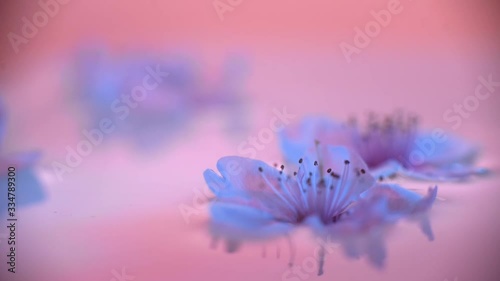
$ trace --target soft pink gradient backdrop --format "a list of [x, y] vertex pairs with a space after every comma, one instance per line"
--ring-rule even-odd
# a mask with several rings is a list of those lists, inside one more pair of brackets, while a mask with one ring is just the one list
[[[384, 9], [389, 1], [244, 1], [220, 21], [210, 1], [84, 1], [72, 0], [15, 55], [4, 35], [2, 56], [4, 63], [1, 90], [9, 111], [8, 137], [3, 148], [8, 151], [41, 149], [44, 153], [39, 170], [49, 197], [44, 203], [19, 210], [18, 274], [6, 275], [3, 264], [0, 275], [12, 280], [113, 280], [112, 270], [124, 267], [139, 280], [280, 280], [287, 263], [286, 247], [282, 259], [260, 258], [260, 248], [250, 246], [233, 255], [209, 249], [210, 240], [203, 227], [206, 214], [193, 217], [190, 224], [185, 223], [178, 209], [181, 203], [191, 205], [195, 190], [205, 190], [202, 173], [205, 168], [213, 168], [219, 156], [237, 153], [238, 144], [268, 125], [273, 108], [286, 108], [298, 117], [314, 112], [340, 118], [372, 110], [386, 112], [401, 108], [420, 113], [424, 128], [452, 129], [441, 117], [446, 110], [473, 93], [480, 75], [493, 75], [495, 81], [500, 80], [497, 24], [498, 4], [493, 1], [401, 1], [404, 8], [349, 65], [343, 57], [338, 44], [344, 41], [352, 43], [355, 26], [363, 27], [371, 18], [370, 11]], [[101, 145], [62, 183], [53, 179], [50, 162], [63, 160], [66, 145], [74, 146], [81, 138], [81, 124], [75, 117], [75, 108], [65, 94], [65, 76], [73, 50], [82, 43], [104, 41], [116, 51], [141, 50], [155, 52], [186, 50], [199, 59], [201, 67], [217, 65], [227, 52], [243, 52], [248, 56], [252, 71], [248, 81], [251, 131], [231, 138], [221, 130], [221, 115], [212, 111], [153, 155], [141, 155], [122, 142], [115, 140]], [[439, 196], [447, 200], [436, 202], [433, 220], [436, 241], [429, 243], [414, 225], [401, 224], [388, 240], [387, 268], [383, 271], [374, 270], [365, 261], [346, 260], [340, 252], [327, 257], [325, 276], [309, 280], [457, 280], [498, 281], [497, 265], [500, 230], [497, 215], [500, 210], [498, 180], [495, 176], [463, 184], [441, 183]], [[454, 132], [481, 144], [484, 152], [480, 164], [497, 170], [500, 153], [498, 147], [499, 88]], [[2, 33], [19, 32], [23, 16], [30, 16], [39, 9], [35, 1], [10, 1], [4, 8]], [[314, 245], [307, 240], [307, 231], [301, 231], [296, 238], [299, 250], [298, 263], [313, 253]], [[258, 157], [272, 163], [281, 160], [276, 140], [257, 153]], [[409, 187], [425, 190], [430, 183], [408, 183]], [[268, 244], [269, 251], [280, 242]], [[2, 257], [6, 246], [1, 243]]]

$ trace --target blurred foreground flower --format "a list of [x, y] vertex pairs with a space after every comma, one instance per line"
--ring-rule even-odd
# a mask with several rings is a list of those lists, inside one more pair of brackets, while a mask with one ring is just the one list
[[[0, 178], [1, 182], [6, 184], [9, 171], [9, 167], [15, 168], [15, 180], [18, 184], [19, 188], [16, 188], [16, 200], [17, 206], [27, 205], [33, 203], [42, 201], [45, 196], [42, 187], [37, 178], [33, 170], [35, 164], [40, 157], [40, 152], [36, 151], [29, 152], [20, 152], [4, 154], [5, 153], [0, 153]], [[0, 144], [4, 141], [5, 137], [7, 121], [5, 108], [2, 101], [0, 99]], [[6, 198], [8, 194], [7, 192], [3, 192], [0, 196], [0, 213], [7, 211], [7, 202]]]
[[[377, 266], [382, 266], [385, 258], [385, 248], [383, 244], [383, 233], [397, 221], [404, 218], [417, 220], [425, 234], [432, 240], [433, 236], [426, 212], [432, 206], [437, 194], [437, 187], [431, 188], [425, 197], [396, 185], [386, 184], [377, 184], [363, 160], [356, 154], [343, 147], [318, 145], [315, 158], [306, 157], [299, 160], [300, 166], [293, 176], [285, 174], [283, 165], [278, 169], [269, 166], [261, 161], [234, 156], [221, 158], [216, 164], [221, 176], [210, 170], [205, 170], [204, 177], [209, 187], [216, 197], [211, 206], [211, 232], [215, 239], [225, 239], [228, 251], [235, 251], [241, 243], [247, 240], [267, 239], [289, 234], [296, 227], [300, 225], [310, 226], [318, 237], [327, 237], [343, 246], [349, 257], [367, 255], [371, 263]], [[320, 253], [318, 275], [323, 274], [324, 248]]]
[[287, 161], [291, 161], [306, 153], [314, 152], [314, 143], [318, 141], [323, 144], [340, 145], [348, 147], [358, 152], [371, 170], [373, 175], [377, 178], [390, 177], [400, 175], [423, 180], [464, 180], [473, 175], [487, 174], [487, 170], [473, 166], [479, 150], [477, 147], [461, 139], [445, 133], [439, 129], [429, 132], [419, 131], [417, 118], [413, 116], [405, 116], [401, 113], [380, 118], [374, 114], [369, 114], [366, 126], [362, 126], [353, 118], [347, 123], [338, 123], [328, 118], [312, 117], [303, 119], [300, 125], [288, 127], [280, 133], [281, 149]]
[[102, 49], [86, 49], [78, 55], [75, 65], [75, 87], [80, 97], [84, 102], [96, 127], [102, 118], [111, 118], [117, 126], [119, 132], [124, 133], [131, 137], [144, 147], [154, 144], [160, 143], [167, 138], [175, 135], [201, 113], [210, 110], [217, 110], [231, 116], [226, 119], [230, 122], [228, 127], [232, 130], [245, 127], [244, 114], [240, 113], [244, 110], [243, 93], [243, 83], [246, 77], [246, 66], [241, 57], [229, 57], [216, 79], [211, 84], [190, 59], [178, 56], [160, 57], [144, 55], [130, 55], [116, 58], [107, 53]]

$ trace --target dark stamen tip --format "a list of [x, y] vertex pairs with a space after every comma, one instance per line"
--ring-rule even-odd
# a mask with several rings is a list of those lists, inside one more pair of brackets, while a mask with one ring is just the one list
[[383, 176], [379, 176], [379, 181], [383, 181], [384, 177]]
[[294, 172], [293, 175], [296, 176], [297, 174], [297, 172]]
[[258, 168], [259, 172], [263, 172], [263, 168], [261, 167]]
[[314, 166], [318, 166], [318, 162], [316, 161], [314, 161]]
[[365, 174], [367, 172], [363, 169], [360, 170], [361, 174]]
[[332, 170], [330, 167], [327, 171], [327, 173], [330, 173]]
[[301, 157], [298, 162], [299, 162], [300, 165], [303, 161], [303, 159]]
[[350, 161], [349, 160], [345, 160], [344, 162], [346, 165], [350, 164]]
[[283, 170], [284, 169], [284, 165], [282, 165], [279, 167]]

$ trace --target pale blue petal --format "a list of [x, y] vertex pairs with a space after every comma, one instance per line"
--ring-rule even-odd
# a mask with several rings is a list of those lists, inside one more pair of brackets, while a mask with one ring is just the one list
[[205, 181], [207, 184], [209, 188], [216, 196], [226, 188], [226, 181], [212, 170], [208, 169], [203, 173]]
[[413, 215], [427, 211], [433, 204], [437, 195], [437, 187], [429, 188], [428, 194], [424, 196], [414, 192], [395, 184], [378, 184], [362, 194], [363, 198], [368, 201], [380, 198], [386, 200], [385, 216], [390, 219], [396, 218], [397, 219]]
[[417, 221], [423, 233], [427, 236], [430, 241], [434, 240], [434, 236], [432, 230], [427, 214], [435, 201], [437, 194], [438, 187], [429, 188], [427, 195], [423, 196], [419, 194], [394, 184], [384, 184], [375, 186], [362, 195], [367, 202], [383, 202], [383, 208], [378, 208], [379, 214], [383, 221], [390, 223], [395, 222], [401, 219], [408, 219]]
[[289, 223], [277, 221], [274, 216], [259, 209], [243, 206], [235, 204], [215, 202], [210, 209], [212, 217], [211, 230], [214, 236], [219, 237], [223, 237], [227, 239], [239, 240], [264, 239], [281, 236], [287, 234], [293, 229], [293, 225]]

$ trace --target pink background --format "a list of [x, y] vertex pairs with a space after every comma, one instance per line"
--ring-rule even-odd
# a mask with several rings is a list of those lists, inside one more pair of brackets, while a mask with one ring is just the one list
[[[207, 216], [205, 208], [187, 224], [178, 209], [182, 204], [191, 205], [196, 191], [206, 190], [202, 175], [204, 169], [213, 167], [220, 156], [237, 154], [237, 145], [267, 127], [274, 108], [284, 108], [298, 117], [315, 113], [343, 119], [350, 114], [363, 114], [368, 110], [387, 113], [398, 107], [417, 112], [426, 128], [442, 128], [481, 144], [483, 151], [479, 164], [497, 171], [499, 151], [497, 137], [499, 132], [500, 87], [454, 131], [441, 115], [473, 93], [480, 76], [493, 75], [493, 80], [500, 82], [498, 22], [498, 4], [494, 1], [400, 1], [404, 9], [348, 64], [338, 45], [343, 41], [353, 44], [354, 27], [362, 27], [372, 19], [370, 11], [384, 9], [389, 1], [244, 1], [220, 21], [210, 1], [122, 1], [72, 0], [16, 54], [4, 35], [0, 52], [3, 63], [0, 89], [9, 113], [8, 135], [3, 147], [4, 151], [42, 150], [43, 157], [37, 169], [48, 195], [46, 201], [19, 210], [18, 274], [7, 275], [4, 262], [5, 242], [0, 241], [2, 263], [0, 275], [12, 280], [113, 280], [113, 270], [124, 268], [138, 280], [280, 280], [287, 267], [287, 254], [284, 241], [268, 242], [269, 257], [277, 245], [282, 245], [283, 258], [261, 258], [260, 247], [249, 245], [233, 255], [209, 248], [210, 240], [203, 226]], [[224, 116], [214, 111], [209, 112], [152, 155], [141, 155], [124, 142], [116, 140], [100, 145], [62, 183], [55, 180], [50, 163], [64, 160], [66, 145], [74, 146], [81, 138], [82, 125], [75, 116], [75, 108], [65, 95], [65, 76], [74, 50], [81, 43], [103, 41], [115, 51], [171, 52], [181, 50], [196, 57], [207, 75], [231, 52], [245, 53], [252, 69], [246, 84], [248, 95], [250, 128], [245, 134], [228, 136], [221, 128]], [[472, 280], [489, 281], [498, 280], [498, 252], [500, 232], [497, 175], [467, 183], [439, 183], [441, 200], [436, 203], [432, 219], [436, 240], [429, 243], [415, 225], [401, 223], [390, 236], [387, 245], [388, 257], [385, 271], [375, 270], [365, 261], [346, 260], [340, 251], [328, 256], [323, 277], [311, 276], [310, 280]], [[40, 9], [36, 1], [8, 1], [2, 5], [1, 34], [20, 33], [22, 16], [31, 16]], [[314, 252], [306, 230], [300, 230], [295, 239], [299, 249], [298, 264]], [[257, 158], [273, 163], [282, 160], [275, 140], [258, 153]], [[405, 185], [423, 191], [432, 183], [412, 182]]]

